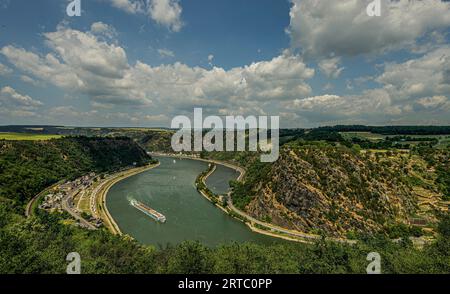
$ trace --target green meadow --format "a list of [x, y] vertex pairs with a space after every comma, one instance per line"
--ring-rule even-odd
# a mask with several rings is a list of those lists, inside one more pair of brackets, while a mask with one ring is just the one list
[[31, 141], [44, 140], [48, 140], [56, 138], [60, 138], [63, 136], [59, 135], [43, 134], [22, 133], [4, 133], [0, 132], [0, 140], [16, 140], [20, 141], [26, 140]]

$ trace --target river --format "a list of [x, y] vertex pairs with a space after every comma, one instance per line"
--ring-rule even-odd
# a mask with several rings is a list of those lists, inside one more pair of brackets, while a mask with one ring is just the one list
[[[174, 245], [186, 240], [197, 240], [208, 246], [216, 246], [220, 244], [234, 241], [241, 242], [249, 241], [267, 244], [282, 241], [276, 238], [259, 234], [253, 232], [243, 223], [230, 217], [198, 193], [195, 187], [196, 176], [207, 169], [208, 163], [189, 159], [175, 159], [167, 157], [156, 157], [162, 164], [156, 168], [123, 180], [112, 187], [108, 193], [106, 203], [108, 209], [123, 233], [130, 235], [141, 243], [159, 246]], [[229, 180], [237, 178], [238, 173], [232, 169], [219, 165], [217, 169], [207, 180], [208, 186], [216, 193], [225, 193], [229, 188], [228, 184]], [[135, 199], [147, 205], [165, 215], [167, 219], [165, 224], [158, 223], [129, 204], [130, 199]]]

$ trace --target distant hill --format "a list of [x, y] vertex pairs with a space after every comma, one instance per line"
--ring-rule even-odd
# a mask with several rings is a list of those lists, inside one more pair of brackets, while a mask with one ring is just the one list
[[110, 136], [117, 135], [122, 136], [125, 134], [132, 134], [143, 133], [147, 131], [166, 130], [165, 128], [126, 128], [104, 127], [85, 127], [63, 126], [34, 125], [8, 125], [6, 126], [0, 126], [0, 132], [17, 133], [42, 134], [62, 135], [67, 136]]
[[[280, 132], [281, 137], [301, 134], [313, 130], [332, 132], [369, 132], [387, 135], [441, 135], [450, 134], [450, 126], [375, 126], [353, 125], [338, 125], [336, 126], [326, 126], [315, 128], [289, 128], [281, 129]], [[4, 126], [0, 126], [0, 132], [36, 133], [49, 134], [69, 135], [104, 134], [116, 132], [131, 132], [164, 131], [172, 131], [168, 128], [161, 127], [155, 128], [143, 128], [139, 127], [133, 128], [97, 127], [54, 126], [49, 125], [8, 125]]]
[[443, 135], [450, 134], [450, 126], [374, 126], [352, 125], [338, 125], [340, 126], [326, 127], [321, 127], [317, 129], [325, 131], [346, 132], [369, 132], [386, 135]]

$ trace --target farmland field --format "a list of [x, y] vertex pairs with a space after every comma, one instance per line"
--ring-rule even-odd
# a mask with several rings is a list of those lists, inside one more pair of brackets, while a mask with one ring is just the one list
[[369, 132], [341, 132], [341, 134], [345, 139], [356, 138], [354, 137], [358, 138], [363, 139], [376, 141], [385, 139], [386, 136]]
[[[346, 139], [356, 138], [368, 140], [373, 141], [380, 141], [389, 138], [397, 137], [402, 135], [385, 135], [368, 132], [341, 132], [340, 134]], [[450, 135], [404, 135], [413, 139], [415, 138], [419, 139], [428, 138], [432, 139], [436, 139], [440, 142], [435, 146], [438, 148], [445, 148], [450, 142]], [[425, 141], [416, 140], [418, 141], [410, 140], [412, 141], [406, 141], [402, 143], [413, 145], [416, 145]], [[401, 143], [403, 142], [398, 142]]]
[[440, 148], [447, 148], [445, 147], [450, 146], [450, 136], [442, 136], [440, 139], [440, 140], [437, 146], [435, 147]]
[[22, 133], [1, 133], [0, 131], [0, 140], [16, 140], [21, 141], [26, 140], [30, 141], [43, 140], [48, 140], [56, 138], [60, 138], [63, 136], [59, 135], [40, 134]]

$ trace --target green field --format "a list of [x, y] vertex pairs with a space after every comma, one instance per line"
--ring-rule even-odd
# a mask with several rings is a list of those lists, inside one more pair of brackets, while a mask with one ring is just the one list
[[0, 131], [0, 140], [16, 140], [21, 141], [26, 140], [30, 141], [43, 140], [48, 140], [56, 138], [60, 138], [63, 136], [59, 135], [53, 135], [41, 134], [21, 133], [1, 133]]
[[386, 136], [369, 132], [340, 132], [341, 135], [346, 139], [357, 138], [375, 141], [381, 140], [385, 139]]
[[[374, 141], [374, 142], [383, 140], [387, 138], [397, 137], [403, 135], [384, 135], [368, 132], [339, 132], [345, 139], [357, 138]], [[450, 135], [404, 135], [412, 138], [435, 138], [439, 140], [439, 143], [435, 147], [441, 148], [445, 148], [450, 142]], [[416, 145], [424, 141], [406, 141], [405, 144]]]
[[450, 146], [450, 136], [442, 136], [440, 139], [440, 140], [436, 147], [439, 148], [447, 148], [447, 146]]

